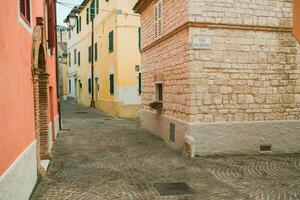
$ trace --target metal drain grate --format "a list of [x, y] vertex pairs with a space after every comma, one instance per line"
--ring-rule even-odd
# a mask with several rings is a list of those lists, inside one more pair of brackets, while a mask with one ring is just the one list
[[260, 145], [260, 152], [268, 152], [272, 151], [272, 145]]
[[187, 184], [183, 182], [178, 182], [180, 183], [160, 183], [154, 184], [154, 186], [162, 196], [178, 195], [193, 194], [195, 193]]

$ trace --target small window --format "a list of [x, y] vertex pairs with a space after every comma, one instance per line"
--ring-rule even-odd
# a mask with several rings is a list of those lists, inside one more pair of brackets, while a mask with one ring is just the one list
[[156, 83], [156, 100], [159, 101], [163, 101], [163, 84], [161, 83]]
[[155, 29], [154, 32], [155, 32], [154, 34], [155, 38], [158, 38], [162, 36], [162, 0], [160, 0], [154, 7], [154, 16], [155, 20], [154, 29]]
[[112, 30], [109, 34], [109, 53], [112, 53], [114, 50], [114, 34]]
[[31, 19], [30, 6], [30, 0], [20, 0], [19, 3], [19, 5], [20, 15], [25, 22], [30, 26]]
[[80, 56], [81, 58], [80, 53], [80, 52], [78, 52], [78, 66], [80, 66], [81, 62], [80, 58], [81, 60]]
[[90, 77], [88, 80], [88, 91], [91, 95], [92, 91], [92, 81]]
[[113, 95], [114, 93], [114, 74], [110, 74], [110, 79], [109, 77], [110, 85], [110, 94]]

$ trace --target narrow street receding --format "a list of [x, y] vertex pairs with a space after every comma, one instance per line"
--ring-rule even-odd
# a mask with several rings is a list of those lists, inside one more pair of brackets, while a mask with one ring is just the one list
[[[63, 106], [64, 132], [58, 135], [57, 141], [54, 145], [52, 160], [46, 178], [38, 184], [31, 198], [32, 200], [43, 199], [53, 199], [57, 200], [64, 199], [87, 199], [91, 200], [102, 199], [108, 200], [115, 199], [135, 199], [140, 200], [145, 199], [149, 200], [160, 199], [216, 199], [300, 199], [300, 155], [264, 155], [199, 157], [192, 159], [184, 157], [181, 152], [168, 147], [162, 140], [139, 128], [137, 120], [130, 120], [111, 117], [98, 110], [84, 107], [74, 103], [64, 102]], [[172, 183], [175, 182], [186, 182], [196, 193], [191, 195], [171, 196], [161, 196], [154, 186], [155, 183]]]

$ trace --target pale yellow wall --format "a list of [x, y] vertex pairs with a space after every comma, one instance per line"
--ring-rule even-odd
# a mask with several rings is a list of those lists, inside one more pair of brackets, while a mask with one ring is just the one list
[[[96, 16], [94, 24], [94, 42], [98, 44], [98, 60], [95, 62], [94, 77], [99, 79], [100, 90], [97, 92], [95, 83], [95, 94], [96, 106], [105, 111], [118, 115], [118, 113], [125, 113], [121, 115], [137, 115], [137, 112], [140, 102], [138, 102], [139, 96], [133, 95], [129, 98], [135, 98], [136, 104], [123, 109], [123, 102], [119, 102], [122, 96], [126, 96], [126, 92], [118, 90], [127, 87], [137, 87], [133, 90], [137, 90], [138, 86], [137, 72], [135, 70], [135, 66], [140, 64], [140, 56], [138, 46], [138, 28], [140, 25], [140, 21], [139, 16], [135, 15], [132, 10], [136, 0], [125, 1], [121, 0], [113, 0], [107, 3], [105, 0], [100, 0], [100, 12]], [[80, 104], [90, 105], [91, 96], [88, 92], [88, 78], [91, 73], [91, 63], [88, 62], [88, 48], [91, 43], [91, 21], [88, 26], [86, 23], [86, 8], [91, 5], [87, 5], [79, 15], [82, 17], [82, 27], [81, 31], [78, 35], [78, 45], [77, 49], [81, 52], [81, 64], [79, 68], [79, 74], [82, 85], [79, 102]], [[114, 72], [115, 84], [115, 94], [110, 96], [110, 86], [109, 77], [111, 72]], [[109, 41], [108, 36], [110, 31], [114, 30], [114, 51], [109, 54]], [[114, 9], [122, 9], [124, 14], [117, 14]], [[134, 112], [129, 111], [134, 109]], [[130, 14], [125, 14], [127, 12]]]

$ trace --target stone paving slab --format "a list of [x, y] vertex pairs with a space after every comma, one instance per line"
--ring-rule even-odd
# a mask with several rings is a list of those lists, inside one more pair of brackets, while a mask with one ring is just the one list
[[[170, 148], [160, 139], [137, 127], [137, 121], [120, 119], [110, 117], [97, 110], [83, 107], [73, 103], [63, 103], [64, 132], [58, 138], [54, 146], [53, 156], [46, 179], [38, 184], [31, 198], [33, 200], [39, 199], [44, 200], [95, 200], [99, 199], [106, 200], [116, 199], [125, 200], [163, 200], [167, 199], [174, 200], [198, 200], [207, 199], [216, 200], [220, 199], [237, 200], [249, 199], [300, 200], [300, 155], [264, 155], [211, 157], [190, 159], [186, 158], [179, 152]], [[185, 182], [197, 192], [193, 195], [173, 196], [161, 196], [155, 188], [154, 183]], [[75, 114], [79, 112], [88, 112], [85, 114]]]

